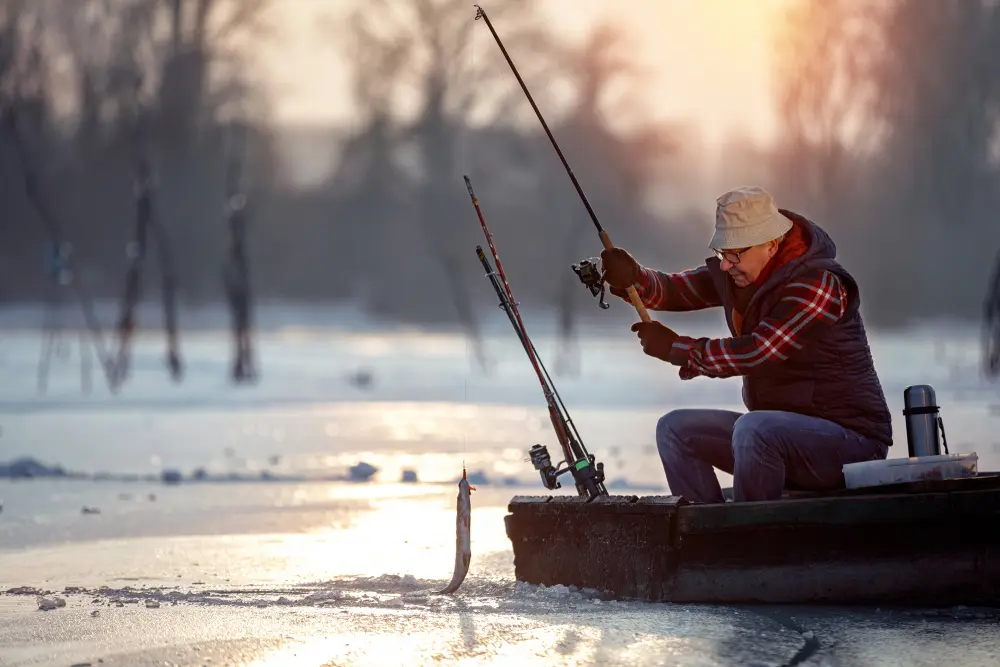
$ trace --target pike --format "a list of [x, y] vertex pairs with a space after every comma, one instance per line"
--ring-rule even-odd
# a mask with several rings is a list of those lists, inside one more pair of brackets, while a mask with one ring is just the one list
[[[575, 175], [530, 93], [493, 26], [485, 11], [478, 5], [474, 5], [476, 12], [475, 20], [483, 19], [542, 126], [556, 153], [563, 165], [590, 217], [598, 232], [599, 237], [604, 247], [609, 250], [615, 248], [608, 234], [603, 228], [595, 212]], [[649, 322], [651, 319], [634, 286], [629, 286], [626, 291], [631, 302], [643, 322]]]
[[604, 484], [603, 463], [595, 463], [595, 457], [587, 451], [532, 342], [525, 328], [494, 244], [492, 235], [487, 225], [468, 175], [464, 176], [468, 192], [494, 259], [497, 271], [493, 271], [481, 247], [476, 247], [477, 254], [496, 292], [501, 307], [506, 313], [535, 371], [542, 388], [551, 421], [564, 455], [565, 468], [553, 467], [547, 449], [538, 443], [529, 450], [530, 460], [539, 472], [546, 488], [555, 489], [561, 486], [556, 477], [566, 472], [572, 472], [579, 496], [592, 498], [607, 494]]
[[475, 490], [467, 481], [466, 470], [463, 464], [463, 474], [458, 483], [456, 526], [456, 547], [455, 566], [453, 576], [449, 584], [436, 594], [450, 594], [455, 592], [463, 582], [467, 574], [471, 560], [471, 490]]

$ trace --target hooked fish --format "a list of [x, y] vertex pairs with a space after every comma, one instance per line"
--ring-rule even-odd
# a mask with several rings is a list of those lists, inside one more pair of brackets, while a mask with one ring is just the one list
[[463, 475], [458, 484], [456, 528], [456, 553], [454, 574], [449, 584], [437, 594], [449, 594], [455, 592], [463, 582], [467, 574], [471, 559], [470, 529], [471, 517], [471, 492], [475, 487], [470, 486], [467, 480], [466, 471], [463, 465]]

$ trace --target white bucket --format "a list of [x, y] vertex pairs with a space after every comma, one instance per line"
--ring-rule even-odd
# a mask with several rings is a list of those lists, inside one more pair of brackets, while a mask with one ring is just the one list
[[894, 458], [848, 464], [843, 466], [846, 488], [858, 488], [928, 480], [953, 479], [977, 476], [978, 458], [976, 452], [965, 454], [951, 454], [904, 458]]

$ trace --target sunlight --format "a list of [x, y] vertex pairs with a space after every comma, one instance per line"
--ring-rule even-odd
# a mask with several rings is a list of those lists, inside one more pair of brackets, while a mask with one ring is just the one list
[[296, 640], [249, 664], [254, 667], [307, 664], [328, 667], [335, 665], [397, 665], [450, 663], [464, 665], [482, 664], [513, 665], [534, 664], [541, 661], [548, 664], [648, 664], [649, 656], [669, 656], [687, 665], [686, 657], [712, 655], [717, 649], [714, 642], [698, 638], [638, 631], [634, 628], [596, 632], [589, 623], [549, 623], [543, 628], [532, 626], [520, 617], [477, 619], [455, 614], [439, 615], [432, 629], [402, 633], [389, 630], [399, 621], [373, 614], [365, 617], [370, 629], [363, 633], [339, 633], [303, 641]]
[[686, 117], [696, 118], [702, 134], [720, 141], [727, 132], [738, 131], [763, 139], [774, 132], [774, 111], [771, 99], [771, 68], [774, 34], [780, 11], [796, 0], [701, 0], [696, 3], [652, 2], [645, 5], [652, 20], [635, 26], [646, 42], [644, 58], [660, 64], [660, 82], [651, 93], [659, 106], [675, 109]]
[[[990, 315], [980, 292], [999, 246], [1000, 163], [1000, 82], [986, 71], [1000, 49], [1000, 0], [960, 3], [859, 0], [480, 0], [496, 28], [464, 0], [35, 0], [0, 3], [0, 95], [7, 210], [17, 227], [0, 245], [0, 650], [5, 664], [441, 664], [790, 664], [796, 662], [928, 658], [931, 641], [968, 656], [994, 648], [979, 638], [999, 614], [982, 612], [976, 544], [941, 545], [909, 543], [899, 574], [866, 543], [854, 554], [820, 534], [833, 513], [885, 501], [888, 522], [912, 490], [917, 511], [927, 491], [986, 493], [1000, 462], [997, 387], [987, 379]], [[645, 287], [648, 310], [681, 340], [710, 340], [718, 352], [736, 334], [727, 290], [675, 274], [704, 265], [718, 195], [741, 183], [765, 186], [796, 224], [750, 314], [764, 328], [777, 292], [818, 266], [852, 272], [849, 309], [790, 366], [771, 354], [764, 373], [745, 363], [723, 380], [660, 336], [660, 351], [628, 330], [638, 317], [628, 299], [591, 298], [569, 268], [614, 239], [664, 279]], [[777, 501], [779, 489], [839, 481], [844, 443], [827, 436], [833, 454], [819, 470], [774, 467], [769, 506], [675, 507], [700, 495], [680, 482], [686, 464], [666, 451], [663, 414], [683, 409], [695, 432], [711, 436], [709, 409], [738, 410], [750, 418], [710, 439], [739, 446], [762, 406], [839, 421], [855, 458], [871, 458], [878, 438], [897, 462], [908, 459], [915, 414], [902, 406], [905, 387], [932, 382], [942, 412], [940, 449], [977, 456], [980, 478]], [[755, 523], [765, 536], [774, 520], [804, 524], [815, 538], [796, 563], [781, 549], [734, 547], [748, 558], [704, 558], [714, 534]], [[462, 174], [475, 181], [527, 325], [514, 315], [486, 257], [478, 267], [470, 251], [494, 238], [470, 208]], [[731, 605], [755, 596], [778, 604], [842, 602], [848, 607], [780, 618]], [[590, 497], [581, 480], [586, 457], [600, 470], [608, 496]], [[467, 564], [467, 510], [471, 512], [471, 567], [455, 594], [439, 592]], [[821, 362], [839, 348], [854, 349], [838, 372]], [[622, 262], [623, 284], [648, 282], [634, 264]], [[551, 383], [531, 352], [534, 344], [555, 373]], [[914, 609], [886, 611], [884, 602], [905, 599]], [[865, 378], [863, 396], [849, 396], [852, 378]], [[722, 487], [734, 487], [734, 474], [714, 471]], [[782, 439], [760, 431], [757, 450]], [[608, 539], [593, 531], [605, 509]]]
[[[769, 72], [774, 33], [781, 12], [797, 0], [705, 0], [682, 2], [675, 0], [634, 0], [613, 5], [603, 0], [536, 0], [535, 6], [548, 21], [550, 29], [569, 42], [579, 42], [601, 19], [610, 19], [630, 31], [637, 60], [651, 71], [642, 89], [656, 117], [694, 119], [708, 136], [715, 136], [737, 127], [759, 137], [774, 131]], [[328, 5], [301, 0], [287, 3], [294, 10], [272, 13], [284, 40], [262, 44], [261, 62], [270, 87], [281, 94], [274, 99], [276, 117], [284, 122], [307, 123], [353, 120], [354, 110], [349, 98], [336, 92], [349, 86], [342, 58], [317, 28], [332, 16], [342, 15], [347, 4], [331, 9]], [[488, 54], [487, 49], [496, 49], [488, 34], [476, 34], [476, 57], [495, 57], [498, 68], [504, 63], [498, 53]], [[518, 112], [526, 119], [532, 113], [527, 105]], [[515, 62], [524, 57], [512, 53]]]
[[[305, 534], [276, 535], [274, 539], [241, 540], [229, 547], [234, 565], [242, 561], [254, 563], [255, 573], [240, 573], [234, 566], [232, 575], [258, 579], [293, 580], [303, 582], [329, 581], [341, 577], [375, 577], [388, 574], [409, 575], [418, 579], [447, 580], [451, 577], [454, 563], [455, 508], [453, 493], [443, 497], [439, 486], [432, 497], [420, 498], [414, 494], [376, 503], [372, 511], [362, 515], [346, 529], [321, 529]], [[476, 497], [474, 491], [471, 541], [473, 561], [469, 572], [480, 571], [476, 558], [487, 553], [509, 550], [510, 545], [503, 529], [506, 507], [475, 507]]]

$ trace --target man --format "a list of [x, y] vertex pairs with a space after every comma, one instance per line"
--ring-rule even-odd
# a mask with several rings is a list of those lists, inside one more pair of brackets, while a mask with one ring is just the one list
[[700, 267], [673, 275], [642, 267], [627, 251], [617, 248], [601, 252], [602, 271], [614, 295], [627, 299], [624, 289], [633, 284], [647, 309], [679, 312], [722, 306], [732, 337], [696, 339], [678, 334], [658, 321], [632, 325], [646, 354], [680, 367], [680, 378], [742, 376], [746, 414], [715, 409], [679, 409], [662, 416], [657, 425], [656, 440], [671, 492], [692, 502], [713, 503], [725, 502], [713, 466], [734, 475], [734, 501], [778, 500], [784, 489], [827, 490], [843, 487], [843, 464], [885, 458], [892, 443], [890, 414], [872, 360], [859, 308], [859, 288], [850, 274], [835, 261], [836, 247], [824, 230], [801, 215], [776, 207], [770, 195], [759, 187], [742, 187], [723, 194], [717, 201], [715, 233], [710, 245], [716, 255]]

